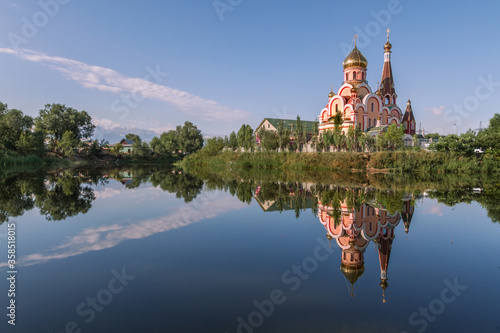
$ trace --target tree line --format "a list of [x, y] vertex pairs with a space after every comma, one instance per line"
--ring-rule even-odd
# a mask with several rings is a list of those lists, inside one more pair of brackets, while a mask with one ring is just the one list
[[[91, 116], [85, 111], [80, 111], [62, 104], [46, 104], [37, 117], [32, 117], [17, 109], [9, 109], [7, 104], [0, 102], [0, 158], [26, 156], [46, 157], [46, 152], [52, 152], [70, 158], [77, 154], [81, 157], [99, 156], [110, 146], [106, 140], [91, 140], [96, 126], [92, 122]], [[161, 159], [165, 158], [180, 159], [202, 148], [204, 144], [204, 139], [199, 129], [190, 122], [185, 122], [183, 126], [178, 126], [174, 129], [164, 133], [148, 142], [143, 141], [138, 135], [131, 133], [127, 134], [126, 138], [133, 141], [133, 146], [130, 154], [122, 155], [120, 144], [109, 151], [114, 157], [125, 156], [140, 159]]]

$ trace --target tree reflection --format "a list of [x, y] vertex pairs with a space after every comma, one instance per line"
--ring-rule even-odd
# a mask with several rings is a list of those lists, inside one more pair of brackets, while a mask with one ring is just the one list
[[0, 181], [0, 223], [7, 222], [10, 218], [22, 216], [25, 212], [37, 207], [45, 218], [50, 221], [60, 221], [79, 214], [84, 214], [88, 212], [92, 206], [95, 196], [90, 184], [104, 181], [102, 176], [98, 177], [94, 174], [90, 176], [86, 176], [81, 174], [76, 174], [71, 170], [66, 170], [65, 172], [47, 175], [40, 173], [23, 173], [12, 175], [2, 177]]
[[78, 175], [74, 175], [71, 170], [67, 170], [61, 175], [50, 177], [47, 182], [46, 189], [42, 194], [36, 196], [35, 205], [39, 209], [41, 214], [45, 216], [48, 221], [60, 221], [80, 214], [84, 214], [88, 212], [92, 206], [92, 203], [95, 199], [94, 191], [87, 182], [87, 178]]

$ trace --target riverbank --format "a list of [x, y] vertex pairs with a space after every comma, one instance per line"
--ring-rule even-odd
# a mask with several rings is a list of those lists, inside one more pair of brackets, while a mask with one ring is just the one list
[[376, 173], [377, 172], [422, 173], [441, 173], [468, 174], [472, 173], [495, 174], [500, 172], [500, 158], [492, 155], [484, 155], [467, 157], [444, 152], [410, 151], [363, 153], [340, 152], [334, 153], [303, 153], [267, 152], [243, 153], [239, 152], [225, 151], [213, 156], [206, 154], [202, 150], [185, 158], [178, 165], [187, 169], [218, 169], [222, 168], [237, 169], [264, 169], [288, 171], [323, 171], [354, 172], [359, 171]]

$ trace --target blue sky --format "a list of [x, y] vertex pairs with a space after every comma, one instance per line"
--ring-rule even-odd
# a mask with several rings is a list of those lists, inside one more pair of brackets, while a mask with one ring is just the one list
[[[478, 127], [481, 120], [485, 126], [495, 112], [499, 112], [500, 70], [497, 60], [500, 53], [498, 16], [500, 3], [495, 1], [449, 2], [407, 0], [342, 2], [334, 1], [276, 1], [218, 0], [219, 13], [211, 0], [173, 1], [97, 1], [57, 0], [27, 1], [0, 0], [0, 101], [35, 116], [45, 103], [62, 103], [90, 113], [102, 131], [124, 131], [128, 128], [146, 129], [160, 133], [188, 120], [199, 126], [205, 135], [224, 135], [246, 123], [255, 128], [264, 117], [293, 118], [298, 114], [304, 120], [315, 120], [326, 103], [331, 84], [338, 90], [342, 80], [342, 61], [355, 33], [361, 35], [358, 45], [368, 60], [368, 82], [374, 88], [381, 77], [386, 28], [391, 28], [392, 60], [399, 106], [404, 109], [409, 93], [417, 120], [428, 131], [452, 133]], [[27, 28], [32, 23], [36, 31]]]

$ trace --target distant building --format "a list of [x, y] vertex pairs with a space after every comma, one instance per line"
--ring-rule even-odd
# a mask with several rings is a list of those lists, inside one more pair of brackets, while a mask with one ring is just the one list
[[134, 141], [132, 140], [126, 139], [122, 139], [119, 143], [113, 144], [108, 145], [110, 149], [112, 149], [116, 147], [116, 146], [120, 144], [121, 146], [119, 153], [129, 154], [133, 151], [133, 147]]
[[327, 104], [319, 116], [319, 133], [335, 129], [334, 119], [335, 115], [340, 112], [343, 120], [342, 131], [345, 135], [350, 127], [358, 127], [363, 131], [372, 136], [376, 136], [386, 131], [388, 126], [392, 124], [405, 127], [405, 140], [411, 140], [416, 130], [416, 124], [410, 100], [408, 100], [406, 112], [403, 114], [397, 103], [397, 97], [391, 63], [392, 45], [389, 41], [389, 31], [388, 29], [387, 42], [384, 46], [384, 63], [381, 82], [374, 93], [366, 80], [368, 61], [357, 47], [356, 41], [354, 48], [343, 62], [344, 72], [344, 82], [336, 94], [331, 90]]
[[[276, 132], [280, 123], [283, 123], [283, 128], [291, 130], [293, 132], [296, 125], [296, 120], [284, 119], [269, 118], [265, 118], [256, 129], [255, 131], [257, 143], [261, 144], [260, 143], [260, 139], [258, 134], [261, 129], [265, 129], [267, 131], [272, 131]], [[302, 123], [306, 130], [307, 135], [308, 142], [314, 133], [314, 127], [317, 122], [313, 121], [307, 121], [301, 120]]]

